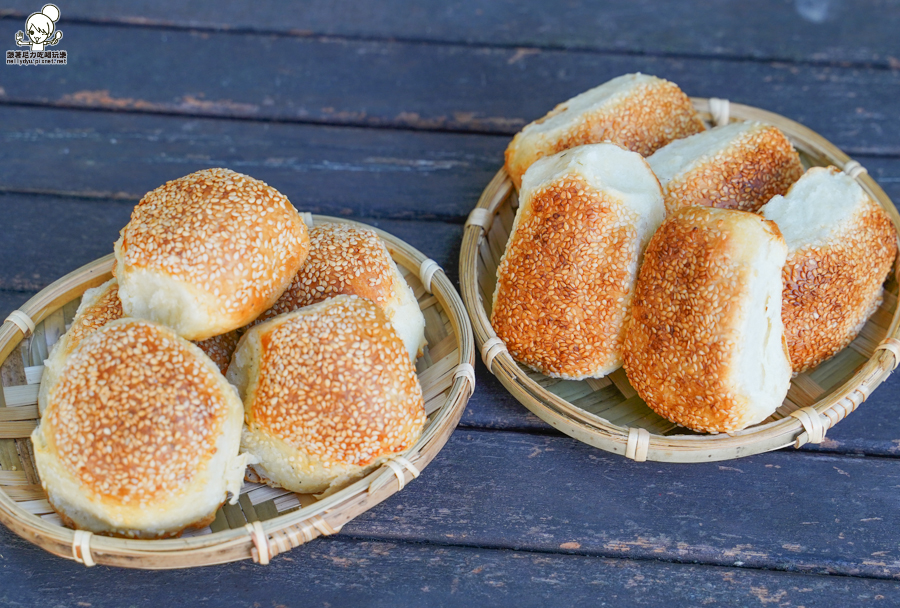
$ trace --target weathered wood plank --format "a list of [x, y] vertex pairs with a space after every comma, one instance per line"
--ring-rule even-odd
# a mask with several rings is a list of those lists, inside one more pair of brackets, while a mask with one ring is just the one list
[[[571, 96], [624, 73], [639, 71], [671, 79], [691, 95], [723, 97], [778, 112], [809, 126], [853, 153], [900, 153], [900, 122], [885, 119], [900, 113], [900, 70], [767, 63], [551, 51], [524, 52], [515, 49], [340, 40], [161, 30], [128, 27], [116, 28], [71, 24], [66, 31], [72, 46], [85, 40], [64, 69], [9, 69], [4, 72], [2, 102], [34, 103], [115, 110], [227, 116], [336, 124], [485, 132], [511, 134]], [[0, 39], [12, 39], [20, 23], [0, 20]]]
[[[83, 0], [64, 8], [62, 18], [183, 28], [188, 27], [276, 32], [302, 36], [316, 34], [425, 40], [477, 44], [579, 48], [649, 54], [678, 54], [837, 62], [856, 61], [892, 67], [900, 54], [896, 33], [900, 27], [897, 1], [870, 0], [850, 2], [758, 0], [750, 4], [724, 0], [665, 3], [650, 0], [602, 3], [574, 2], [558, 3], [510, 0], [489, 3], [467, 0], [433, 4], [383, 0], [375, 3], [358, 0], [312, 0], [295, 10], [287, 10], [276, 0], [265, 0], [248, 5], [237, 1], [152, 2], [147, 0], [111, 5], [100, 0]], [[20, 19], [37, 9], [26, 0], [9, 0], [10, 13]]]
[[409, 539], [487, 547], [551, 551], [571, 543], [583, 554], [705, 563], [900, 579], [900, 543], [894, 533], [900, 523], [896, 492], [900, 479], [900, 461], [892, 459], [837, 457], [811, 454], [775, 452], [730, 462], [689, 465], [632, 462], [597, 450], [569, 438], [459, 429], [423, 475], [381, 509], [370, 511], [344, 527], [344, 533], [372, 538]]
[[[471, 210], [484, 187], [502, 163], [502, 154], [508, 142], [507, 136], [477, 136], [347, 128], [333, 128], [208, 119], [85, 112], [0, 106], [0, 145], [11, 152], [0, 166], [0, 190], [48, 192], [129, 200], [130, 206], [148, 191], [167, 181], [209, 166], [225, 166], [263, 179], [286, 194], [299, 209], [328, 214], [415, 219], [452, 219], [458, 222]], [[900, 201], [900, 159], [857, 156], [894, 199]]]
[[476, 136], [347, 128], [332, 128], [223, 120], [0, 107], [0, 147], [9, 151], [0, 167], [0, 189], [68, 193], [127, 199], [133, 204], [148, 191], [166, 182], [203, 168], [224, 166], [268, 182], [288, 196], [300, 210], [333, 215], [418, 219], [461, 218], [473, 207], [485, 185], [501, 163], [506, 137]]
[[808, 606], [827, 607], [895, 605], [900, 591], [894, 582], [860, 578], [812, 576], [746, 569], [595, 558], [576, 555], [531, 553], [386, 542], [365, 542], [342, 537], [317, 540], [276, 558], [266, 568], [245, 562], [181, 571], [140, 571], [97, 567], [90, 570], [46, 553], [0, 529], [3, 556], [0, 560], [0, 602], [12, 605], [56, 605], [59, 597], [68, 597], [95, 608], [130, 606], [186, 605], [202, 607], [293, 606], [301, 596], [305, 606], [439, 606], [469, 608], [473, 606], [548, 606], [565, 598], [566, 606], [666, 606], [671, 608], [705, 606]]

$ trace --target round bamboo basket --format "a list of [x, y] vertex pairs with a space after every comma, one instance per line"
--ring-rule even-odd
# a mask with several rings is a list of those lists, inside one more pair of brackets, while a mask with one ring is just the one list
[[[525, 407], [559, 430], [590, 445], [639, 461], [704, 462], [732, 459], [791, 446], [824, 442], [826, 431], [856, 409], [895, 368], [900, 357], [896, 269], [886, 283], [883, 303], [848, 347], [816, 368], [795, 377], [785, 400], [773, 416], [755, 426], [730, 434], [700, 434], [676, 425], [653, 412], [637, 395], [621, 368], [604, 378], [575, 381], [554, 379], [516, 364], [492, 328], [489, 320], [497, 267], [505, 249], [518, 204], [516, 191], [504, 168], [488, 184], [466, 224], [460, 258], [460, 282], [462, 296], [473, 323], [476, 341], [488, 368]], [[900, 225], [900, 216], [891, 200], [859, 164], [817, 133], [777, 114], [723, 100], [693, 98], [694, 105], [708, 125], [752, 119], [777, 126], [789, 137], [806, 167], [835, 165], [857, 179], [864, 190], [887, 210], [896, 228]]]
[[[86, 563], [150, 569], [166, 569], [210, 565], [251, 558], [260, 563], [319, 536], [337, 533], [345, 523], [391, 496], [420, 473], [440, 451], [455, 428], [474, 389], [474, 349], [470, 322], [460, 299], [448, 277], [434, 263], [408, 244], [375, 228], [414, 291], [426, 320], [427, 347], [417, 363], [418, 376], [423, 390], [428, 418], [422, 436], [410, 450], [349, 486], [327, 496], [301, 495], [259, 484], [245, 483], [237, 505], [223, 505], [210, 528], [186, 532], [180, 539], [134, 540], [91, 535], [64, 527], [48, 503], [34, 463], [30, 434], [38, 423], [37, 396], [43, 362], [49, 350], [71, 322], [83, 291], [109, 280], [115, 261], [111, 254], [66, 275], [36, 295], [0, 327], [0, 376], [3, 386], [0, 392], [0, 520], [18, 535], [59, 556]], [[347, 220], [322, 216], [311, 216], [315, 223], [333, 222], [361, 225]], [[29, 325], [29, 319], [36, 325], [23, 340], [21, 325]]]

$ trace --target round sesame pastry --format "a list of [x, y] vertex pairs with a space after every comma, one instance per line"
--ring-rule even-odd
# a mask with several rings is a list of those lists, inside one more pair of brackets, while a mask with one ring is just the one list
[[183, 337], [192, 340], [203, 340], [244, 326], [270, 307], [280, 297], [306, 258], [309, 246], [308, 232], [303, 220], [285, 196], [263, 182], [226, 169], [207, 169], [170, 182], [143, 196], [115, 245], [117, 264], [115, 273], [120, 285], [119, 295], [126, 316], [150, 319], [170, 327]]
[[323, 223], [310, 228], [310, 251], [305, 263], [279, 300], [257, 319], [257, 323], [281, 314], [314, 304], [337, 295], [357, 295], [370, 300], [381, 308], [403, 341], [413, 362], [422, 352], [425, 345], [425, 320], [413, 291], [406, 282], [383, 242], [374, 231], [345, 224]]
[[226, 375], [244, 400], [246, 424], [241, 446], [258, 461], [251, 468], [265, 483], [301, 493], [316, 493], [341, 486], [378, 466], [385, 460], [410, 448], [421, 434], [426, 418], [421, 387], [404, 345], [381, 310], [371, 301], [355, 296], [340, 295], [255, 326], [243, 336]]
[[777, 223], [788, 245], [788, 258], [782, 274], [784, 286], [782, 316], [794, 373], [798, 373], [816, 366], [845, 348], [859, 333], [866, 322], [882, 302], [883, 285], [897, 253], [897, 237], [893, 224], [884, 209], [869, 197], [854, 179], [835, 168], [811, 168], [784, 196], [773, 197], [759, 212], [764, 217]]
[[681, 206], [698, 205], [755, 212], [773, 196], [784, 192], [803, 175], [803, 168], [798, 154], [784, 134], [776, 127], [746, 120], [719, 127], [670, 143], [653, 154], [647, 160], [663, 186], [667, 211], [670, 213]]
[[763, 421], [781, 405], [790, 386], [791, 367], [781, 321], [781, 272], [788, 250], [776, 225], [753, 213], [704, 207], [684, 207], [671, 214], [650, 240], [638, 277], [632, 310], [624, 342], [624, 367], [630, 383], [651, 409], [673, 422], [697, 431], [732, 432]]
[[85, 291], [70, 328], [64, 333], [52, 348], [44, 365], [38, 399], [39, 412], [43, 413], [46, 409], [49, 389], [57, 380], [69, 356], [87, 335], [111, 321], [121, 318], [123, 314], [121, 304], [118, 297], [118, 287], [115, 277], [99, 286]]
[[519, 198], [520, 204], [505, 251], [499, 264], [490, 323], [515, 360], [550, 376], [571, 379], [600, 378], [620, 367], [623, 332], [644, 247], [666, 215], [660, 185], [642, 156], [610, 143], [581, 146], [535, 162], [525, 174]]
[[[43, 413], [46, 408], [49, 390], [57, 380], [66, 360], [86, 336], [110, 322], [124, 316], [118, 293], [118, 281], [114, 278], [99, 286], [85, 291], [71, 326], [52, 348], [46, 361], [41, 381], [38, 398], [39, 413]], [[239, 338], [236, 331], [213, 337], [196, 344], [218, 367], [224, 375]]]
[[186, 527], [208, 525], [229, 493], [237, 500], [248, 456], [238, 454], [243, 416], [241, 400], [207, 356], [167, 328], [148, 321], [127, 318], [113, 321], [85, 337], [67, 361], [50, 392], [46, 411], [31, 437], [39, 474], [50, 503], [67, 525], [97, 533], [136, 538], [160, 538], [179, 534]]
[[642, 155], [647, 156], [674, 140], [704, 131], [704, 126], [689, 97], [674, 83], [652, 76], [637, 73], [620, 76], [558, 105], [544, 117], [529, 124], [516, 134], [505, 153], [505, 167], [516, 187], [520, 187], [524, 172], [537, 160], [580, 145], [610, 141]]

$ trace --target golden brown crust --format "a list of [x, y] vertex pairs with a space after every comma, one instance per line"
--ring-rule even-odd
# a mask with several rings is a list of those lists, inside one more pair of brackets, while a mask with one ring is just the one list
[[492, 326], [516, 360], [543, 372], [562, 377], [577, 378], [592, 374], [597, 368], [617, 361], [621, 351], [622, 327], [630, 295], [631, 268], [638, 246], [634, 214], [621, 201], [593, 188], [577, 175], [570, 174], [556, 179], [548, 186], [532, 194], [530, 207], [521, 209], [517, 229], [498, 268], [498, 285], [491, 318]]
[[216, 450], [215, 443], [228, 414], [228, 406], [220, 396], [220, 389], [213, 371], [170, 330], [144, 321], [128, 320], [99, 329], [86, 338], [69, 360], [51, 395], [51, 400], [42, 420], [42, 426], [49, 450], [95, 499], [113, 506], [134, 506], [163, 499], [188, 483]]
[[[522, 131], [515, 136], [505, 152], [505, 168], [518, 189], [521, 185], [521, 179], [528, 167], [540, 158], [582, 145], [610, 141], [646, 157], [672, 141], [698, 133], [705, 129], [689, 97], [675, 84], [661, 79], [657, 79], [649, 83], [639, 85], [627, 96], [619, 102], [606, 105], [596, 111], [584, 114], [575, 126], [558, 139], [539, 140]], [[533, 124], [539, 124], [567, 109], [568, 102], [564, 102]]]
[[[253, 320], [277, 300], [305, 260], [309, 247], [307, 227], [286, 197], [263, 182], [226, 169], [207, 169], [169, 182], [145, 195], [133, 211], [130, 222], [122, 231], [121, 247], [117, 254], [126, 274], [133, 271], [148, 270], [161, 273], [188, 285], [216, 301], [216, 314], [229, 320], [229, 329], [235, 329]], [[119, 276], [119, 283], [125, 286], [125, 277]]]
[[696, 205], [755, 212], [775, 195], [784, 194], [802, 176], [804, 171], [798, 154], [784, 134], [777, 127], [760, 125], [744, 134], [727, 149], [709, 157], [704, 157], [696, 167], [664, 185], [664, 190], [667, 213], [684, 206]]
[[309, 232], [310, 244], [309, 255], [287, 289], [274, 305], [257, 319], [256, 323], [320, 302], [337, 295], [357, 295], [372, 301], [383, 309], [392, 297], [393, 287], [393, 270], [390, 255], [384, 244], [374, 231], [341, 224], [326, 223], [314, 226]]
[[676, 211], [654, 234], [645, 252], [635, 291], [630, 321], [625, 333], [623, 357], [628, 380], [652, 410], [674, 422], [699, 431], [730, 431], [742, 427], [746, 397], [738, 394], [730, 380], [736, 351], [740, 346], [740, 336], [735, 319], [748, 292], [749, 276], [754, 269], [743, 263], [734, 242], [746, 236], [748, 217], [780, 240], [780, 232], [774, 223], [747, 213], [724, 213], [701, 207], [687, 207]]
[[815, 367], [847, 346], [857, 335], [867, 319], [875, 310], [880, 302], [883, 282], [890, 271], [897, 252], [897, 237], [893, 224], [887, 214], [877, 203], [867, 198], [862, 211], [856, 214], [845, 230], [840, 231], [821, 246], [808, 246], [791, 252], [783, 271], [784, 286], [782, 315], [793, 371], [800, 372]]
[[71, 354], [86, 336], [108, 323], [124, 316], [118, 294], [118, 286], [117, 282], [112, 282], [92, 304], [84, 308], [76, 317], [67, 333], [67, 339], [64, 356]]
[[423, 395], [418, 380], [403, 343], [392, 329], [381, 309], [368, 300], [353, 296], [342, 296], [329, 300], [321, 309], [301, 310], [261, 326], [259, 374], [252, 400], [247, 404], [247, 424], [252, 429], [261, 429], [307, 455], [332, 463], [366, 466], [382, 456], [401, 452], [409, 448], [420, 434], [425, 418]]
[[233, 331], [227, 333], [194, 343], [215, 363], [223, 375], [227, 372], [232, 356], [237, 346], [240, 337], [237, 331]]
[[[170, 530], [163, 533], [155, 534], [139, 533], [132, 531], [128, 533], [111, 531], [104, 531], [102, 535], [117, 538], [125, 538], [132, 539], [138, 537], [144, 539], [159, 539], [176, 538], [181, 536], [185, 530], [192, 529], [202, 529], [212, 524], [216, 517], [217, 508], [208, 516], [195, 522], [188, 524], [181, 528], [176, 530]], [[48, 496], [48, 501], [53, 509], [61, 519], [63, 525], [71, 529], [79, 529], [77, 523], [70, 518], [62, 509], [53, 504], [53, 498]], [[221, 507], [225, 500], [218, 506]]]

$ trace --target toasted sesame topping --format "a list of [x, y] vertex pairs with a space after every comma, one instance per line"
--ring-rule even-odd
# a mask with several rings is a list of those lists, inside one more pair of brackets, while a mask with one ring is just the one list
[[104, 290], [94, 302], [82, 309], [73, 321], [71, 326], [67, 332], [68, 340], [65, 346], [65, 357], [72, 353], [85, 337], [101, 327], [112, 321], [124, 317], [118, 294], [118, 284], [113, 281]]
[[[118, 296], [118, 284], [114, 280], [94, 302], [79, 312], [67, 333], [68, 339], [65, 355], [72, 353], [86, 336], [108, 323], [124, 316], [121, 303]], [[239, 339], [237, 332], [230, 332], [225, 334], [194, 343], [209, 356], [224, 374], [227, 370], [232, 355]]]
[[385, 455], [402, 452], [413, 444], [423, 428], [425, 417], [422, 391], [406, 350], [381, 310], [370, 301], [353, 296], [339, 296], [314, 308], [303, 309], [253, 329], [262, 332], [258, 385], [247, 411], [247, 421], [251, 429], [262, 429], [298, 450], [329, 462], [364, 466]]
[[890, 270], [897, 251], [897, 236], [891, 220], [879, 205], [867, 197], [853, 217], [834, 233], [826, 242], [790, 251], [782, 275], [784, 287], [782, 315], [793, 371], [801, 372], [816, 366], [846, 347], [857, 335], [868, 318], [881, 303], [882, 284]]
[[648, 156], [671, 141], [703, 131], [704, 127], [690, 100], [674, 83], [656, 78], [635, 84], [626, 94], [613, 96], [608, 102], [591, 108], [573, 118], [562, 132], [534, 133], [534, 126], [543, 123], [552, 117], [568, 111], [571, 100], [560, 104], [544, 117], [527, 126], [515, 136], [506, 151], [506, 169], [518, 188], [521, 184], [521, 179], [528, 167], [538, 159], [580, 145], [610, 141], [644, 156]]
[[775, 224], [752, 214], [697, 207], [685, 207], [672, 214], [655, 233], [646, 249], [637, 282], [631, 314], [624, 341], [624, 365], [629, 381], [650, 408], [669, 420], [695, 430], [719, 432], [736, 430], [745, 426], [748, 414], [747, 397], [739, 393], [732, 379], [738, 350], [742, 347], [742, 302], [747, 296], [756, 269], [741, 258], [743, 248], [737, 244], [759, 225], [777, 239], [782, 238]]
[[755, 212], [775, 195], [784, 194], [803, 174], [803, 169], [799, 156], [785, 135], [774, 126], [755, 124], [742, 132], [726, 146], [703, 155], [685, 172], [663, 185], [666, 206], [668, 214], [683, 206], [698, 205]]
[[226, 169], [207, 169], [169, 182], [145, 195], [133, 211], [130, 222], [122, 231], [123, 242], [121, 250], [126, 272], [135, 269], [151, 269], [165, 273], [217, 298], [224, 315], [237, 315], [249, 310], [253, 319], [277, 298], [305, 259], [308, 249], [308, 233], [301, 217], [285, 196], [263, 182]]
[[516, 360], [545, 373], [565, 378], [578, 378], [592, 375], [600, 368], [619, 365], [624, 320], [632, 295], [632, 286], [641, 252], [636, 227], [636, 214], [611, 194], [596, 190], [575, 173], [567, 173], [531, 194], [531, 205], [521, 207], [516, 231], [498, 267], [498, 283], [491, 319], [492, 326]]
[[83, 340], [81, 346], [67, 361], [42, 422], [48, 443], [56, 448], [60, 461], [81, 483], [84, 490], [104, 500], [123, 505], [140, 505], [163, 499], [188, 484], [216, 450], [215, 444], [228, 412], [227, 404], [220, 396], [215, 372], [170, 330], [145, 321], [125, 320], [98, 329]]
[[273, 306], [259, 317], [258, 322], [320, 302], [337, 295], [356, 295], [368, 299], [384, 308], [391, 298], [393, 290], [393, 269], [391, 257], [384, 244], [374, 231], [342, 224], [325, 223], [314, 226], [309, 232], [310, 250], [306, 261], [285, 292]]

